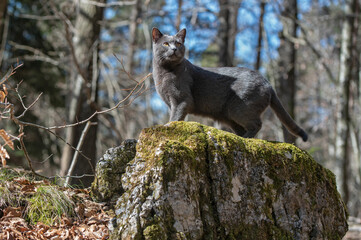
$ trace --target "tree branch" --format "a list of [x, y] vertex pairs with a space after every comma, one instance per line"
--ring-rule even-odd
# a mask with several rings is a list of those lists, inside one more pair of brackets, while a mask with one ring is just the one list
[[[78, 157], [86, 135], [91, 126], [95, 124], [89, 121], [83, 130], [79, 140], [78, 144], [76, 148], [75, 155], [74, 153], [73, 158], [67, 174], [68, 176], [72, 175], [74, 168], [77, 162]], [[68, 186], [69, 185], [70, 177], [67, 177], [65, 181], [64, 186]], [[90, 165], [92, 169], [93, 173], [95, 173], [95, 171], [93, 165], [89, 162]]]

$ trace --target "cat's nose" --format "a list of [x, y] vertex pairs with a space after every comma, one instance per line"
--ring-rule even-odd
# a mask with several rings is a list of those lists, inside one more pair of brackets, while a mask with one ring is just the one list
[[178, 49], [174, 46], [171, 46], [171, 50], [173, 50], [174, 52]]

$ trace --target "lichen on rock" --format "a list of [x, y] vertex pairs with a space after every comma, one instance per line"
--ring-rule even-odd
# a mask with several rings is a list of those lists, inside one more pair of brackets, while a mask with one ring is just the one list
[[[115, 209], [117, 223], [112, 235], [111, 239], [323, 239], [341, 239], [347, 230], [346, 209], [336, 188], [335, 178], [333, 174], [313, 160], [309, 154], [290, 144], [269, 142], [255, 139], [245, 139], [232, 134], [196, 123], [188, 122], [172, 122], [165, 125], [144, 129], [140, 135], [133, 158], [121, 172], [121, 188]], [[113, 189], [107, 190], [110, 182], [98, 180], [92, 187], [94, 192], [100, 192], [109, 198]], [[97, 167], [98, 173], [104, 164], [100, 163]], [[105, 168], [111, 173], [111, 168]]]
[[91, 189], [91, 193], [94, 200], [101, 201], [109, 201], [116, 200], [123, 192], [123, 188], [121, 184], [121, 177], [124, 172], [128, 162], [129, 162], [134, 158], [136, 151], [136, 145], [137, 141], [133, 139], [129, 140], [125, 140], [119, 147], [113, 148], [108, 149], [101, 159], [98, 161], [96, 169], [95, 179], [92, 184]]

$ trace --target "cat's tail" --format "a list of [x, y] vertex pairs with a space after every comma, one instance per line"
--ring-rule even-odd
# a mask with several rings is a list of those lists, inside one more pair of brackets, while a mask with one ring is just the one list
[[307, 141], [308, 137], [307, 133], [301, 128], [297, 125], [297, 124], [288, 113], [283, 106], [274, 90], [272, 88], [272, 94], [270, 104], [270, 106], [276, 114], [277, 116], [290, 133], [294, 134], [293, 135], [301, 137], [305, 142]]

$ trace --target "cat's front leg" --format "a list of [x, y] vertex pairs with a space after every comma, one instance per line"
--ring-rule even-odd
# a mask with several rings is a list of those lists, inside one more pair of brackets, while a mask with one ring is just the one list
[[188, 113], [187, 110], [187, 103], [185, 102], [183, 102], [179, 104], [173, 104], [171, 105], [170, 114], [170, 121], [183, 121]]

